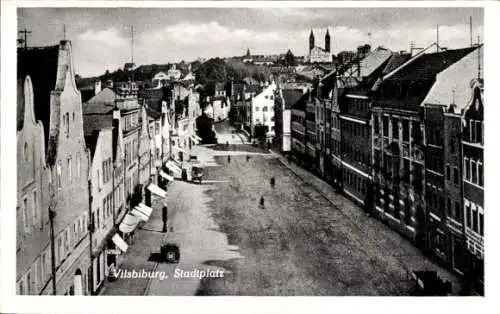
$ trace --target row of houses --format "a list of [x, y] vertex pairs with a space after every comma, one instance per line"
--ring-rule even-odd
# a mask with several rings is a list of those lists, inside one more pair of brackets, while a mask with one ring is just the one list
[[133, 239], [134, 232], [139, 222], [147, 219], [151, 213], [151, 193], [164, 197], [168, 182], [181, 175], [183, 163], [189, 159], [191, 147], [200, 141], [195, 134], [195, 118], [200, 115], [199, 98], [194, 91], [174, 84], [161, 90], [163, 94], [147, 90], [140, 94], [135, 83], [130, 81], [105, 87], [83, 104], [81, 94], [76, 85], [70, 41], [64, 40], [59, 45], [36, 48], [22, 48], [18, 50], [17, 150], [18, 170], [17, 243], [17, 293], [23, 295], [53, 294], [62, 295], [93, 295], [100, 291], [111, 268], [119, 266]]
[[281, 121], [278, 139], [282, 151], [290, 154], [296, 161], [325, 179], [360, 205], [369, 213], [377, 217], [422, 248], [426, 254], [430, 254], [474, 284], [477, 291], [482, 291], [484, 272], [484, 224], [483, 93], [483, 79], [481, 73], [483, 47], [479, 45], [455, 50], [442, 49], [435, 44], [425, 49], [411, 53], [396, 53], [380, 47], [345, 64], [314, 82], [309, 89], [281, 88], [277, 105]]

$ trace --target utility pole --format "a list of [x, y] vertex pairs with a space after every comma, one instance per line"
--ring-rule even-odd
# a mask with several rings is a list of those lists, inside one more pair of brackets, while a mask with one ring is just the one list
[[24, 35], [23, 44], [24, 42], [24, 49], [27, 49], [27, 35], [32, 33], [33, 32], [29, 31], [25, 28], [25, 29], [19, 32], [20, 33]]
[[478, 79], [481, 78], [481, 57], [480, 48], [481, 50], [480, 45], [480, 37], [478, 34], [478, 44], [477, 42], [478, 47], [477, 52], [478, 50]]
[[472, 16], [470, 16], [469, 19], [469, 24], [470, 40], [470, 45], [472, 48], [473, 44], [472, 29]]
[[56, 279], [55, 250], [55, 246], [54, 225], [54, 220], [56, 216], [56, 214], [53, 208], [56, 206], [52, 203], [54, 199], [52, 199], [51, 204], [48, 209], [49, 210], [50, 230], [51, 253], [51, 257], [52, 263], [51, 262], [52, 282], [53, 291], [52, 293], [53, 295], [57, 295], [56, 283]]
[[439, 52], [440, 51], [439, 40], [439, 25], [436, 25], [436, 37], [437, 35], [436, 41], [437, 45], [436, 46], [436, 52]]
[[94, 295], [94, 289], [93, 284], [94, 286], [93, 271], [93, 236], [92, 236], [95, 229], [94, 219], [94, 215], [92, 213], [92, 203], [93, 199], [92, 194], [92, 186], [90, 178], [88, 180], [88, 185], [89, 207], [88, 214], [89, 220], [88, 224], [89, 242], [90, 266], [89, 270], [90, 284], [91, 282], [89, 289], [90, 295]]
[[131, 42], [132, 40], [131, 49], [131, 54], [132, 72], [132, 82], [134, 82], [134, 28], [132, 24], [131, 29]]
[[66, 40], [66, 26], [64, 23], [63, 28], [63, 39]]

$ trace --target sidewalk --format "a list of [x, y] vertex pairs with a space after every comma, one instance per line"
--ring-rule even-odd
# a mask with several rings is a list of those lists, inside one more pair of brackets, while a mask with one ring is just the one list
[[[143, 269], [147, 272], [154, 271], [157, 267], [156, 263], [148, 260], [152, 252], [153, 253], [159, 252], [162, 241], [167, 234], [162, 232], [162, 213], [163, 199], [159, 197], [152, 195], [152, 205], [153, 211], [147, 223], [140, 229], [136, 229], [133, 242], [129, 246], [124, 259], [117, 269], [141, 271]], [[106, 282], [100, 294], [101, 295], [126, 295], [139, 296], [144, 295], [148, 288], [149, 282], [149, 278], [136, 278], [132, 279], [122, 278], [118, 278], [113, 282]], [[169, 205], [169, 220], [171, 220], [176, 213], [171, 210]]]
[[372, 247], [386, 251], [388, 255], [393, 255], [406, 270], [409, 276], [413, 270], [431, 270], [436, 271], [440, 277], [451, 282], [454, 294], [460, 290], [460, 281], [456, 275], [426, 257], [409, 241], [391, 229], [382, 222], [374, 218], [367, 217], [363, 210], [352, 201], [336, 192], [334, 188], [329, 184], [313, 174], [297, 165], [288, 161], [284, 156], [270, 149], [272, 155], [279, 159], [281, 163], [304, 181], [313, 187], [334, 206], [334, 210], [340, 211], [347, 219], [351, 224], [353, 232], [358, 232], [363, 235], [363, 239]]

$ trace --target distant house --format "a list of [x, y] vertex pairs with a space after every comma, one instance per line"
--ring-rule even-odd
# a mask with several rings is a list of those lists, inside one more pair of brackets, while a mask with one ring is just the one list
[[135, 63], [134, 63], [128, 62], [130, 63], [125, 63], [124, 68], [124, 70], [125, 72], [129, 71], [133, 71], [135, 68]]

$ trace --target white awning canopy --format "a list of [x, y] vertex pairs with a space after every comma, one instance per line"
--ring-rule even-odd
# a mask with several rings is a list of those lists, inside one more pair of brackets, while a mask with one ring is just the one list
[[137, 206], [130, 212], [140, 220], [143, 221], [147, 221], [151, 215], [152, 209], [146, 206], [143, 207]]
[[125, 233], [129, 233], [135, 230], [136, 227], [139, 221], [138, 222], [138, 218], [130, 213], [128, 213], [124, 218], [119, 227], [119, 230]]
[[113, 243], [122, 251], [123, 251], [125, 254], [128, 248], [128, 244], [121, 238], [119, 234], [115, 234], [112, 238]]
[[160, 170], [160, 176], [161, 176], [169, 181], [174, 181], [174, 177], [169, 175], [164, 172], [165, 171]]
[[187, 152], [183, 149], [176, 146], [171, 147], [175, 150], [182, 152], [187, 154]]
[[199, 144], [200, 141], [196, 138], [193, 136], [195, 135], [191, 136], [190, 138], [195, 144]]
[[165, 197], [167, 192], [160, 188], [156, 185], [152, 183], [147, 186], [148, 190], [157, 195], [161, 197]]
[[165, 165], [170, 171], [180, 173], [182, 172], [182, 169], [180, 168], [171, 161], [169, 159]]

